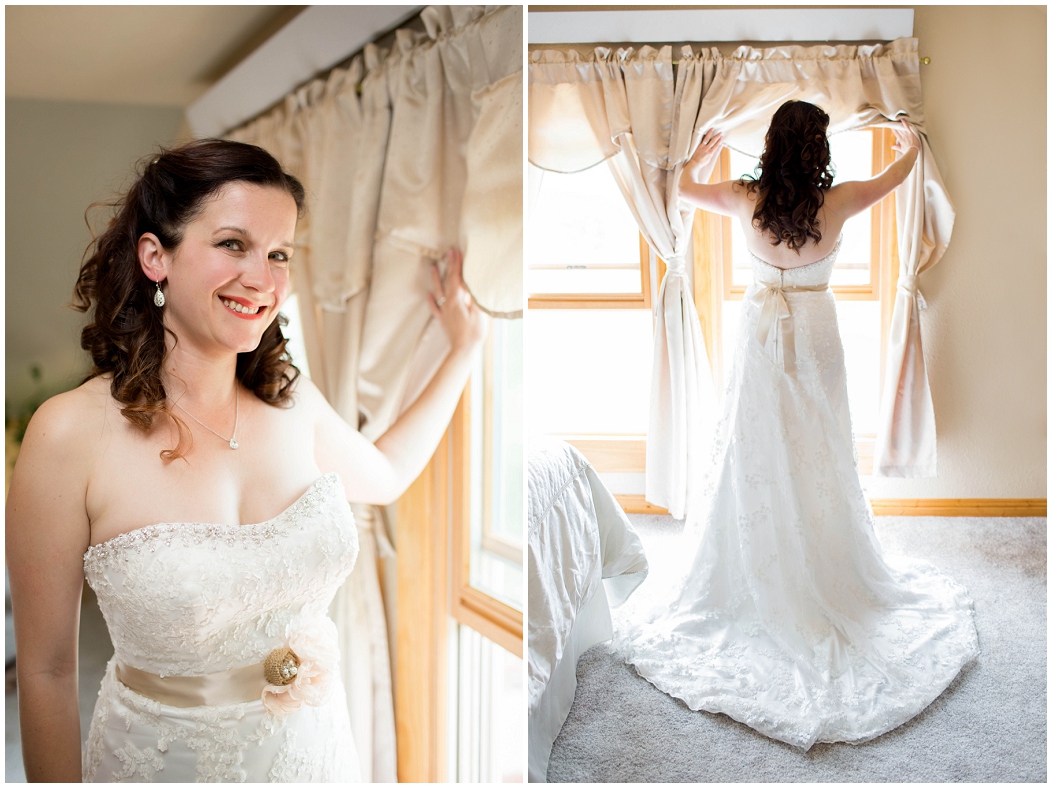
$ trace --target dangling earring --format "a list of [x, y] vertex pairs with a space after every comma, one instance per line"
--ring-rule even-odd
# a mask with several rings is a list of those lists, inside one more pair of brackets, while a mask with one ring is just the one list
[[154, 303], [159, 309], [165, 305], [165, 297], [160, 287], [160, 282], [155, 282], [157, 290], [153, 298]]

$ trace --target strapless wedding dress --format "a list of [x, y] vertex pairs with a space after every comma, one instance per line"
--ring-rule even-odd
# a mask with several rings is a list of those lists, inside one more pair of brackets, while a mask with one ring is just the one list
[[[359, 765], [352, 737], [345, 693], [339, 677], [335, 626], [326, 613], [335, 593], [351, 571], [358, 551], [357, 531], [338, 475], [322, 476], [285, 512], [261, 524], [238, 526], [189, 523], [156, 524], [128, 533], [89, 548], [83, 559], [86, 578], [97, 595], [115, 651], [103, 678], [83, 757], [84, 781], [251, 781], [359, 781]], [[288, 646], [301, 662], [290, 684], [276, 685], [262, 677], [267, 656]], [[187, 685], [206, 702], [187, 705]]]
[[805, 749], [817, 742], [863, 742], [896, 727], [922, 711], [979, 652], [971, 601], [963, 588], [924, 561], [884, 555], [874, 533], [873, 516], [858, 479], [848, 404], [844, 358], [833, 295], [827, 288], [840, 242], [830, 255], [814, 264], [783, 270], [752, 256], [753, 282], [745, 293], [735, 356], [724, 391], [708, 471], [693, 523], [688, 523], [684, 570], [657, 606], [621, 623], [614, 645], [641, 676], [695, 710], [722, 712], [774, 739]]

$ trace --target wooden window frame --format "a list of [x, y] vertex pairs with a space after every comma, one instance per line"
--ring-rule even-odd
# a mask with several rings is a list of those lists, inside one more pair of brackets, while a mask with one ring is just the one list
[[[641, 285], [641, 293], [605, 294], [590, 293], [578, 294], [538, 294], [528, 296], [528, 309], [650, 309], [652, 301], [650, 247], [639, 233], [639, 246]], [[658, 258], [658, 282], [663, 275], [664, 262]]]
[[398, 546], [394, 683], [394, 706], [397, 749], [397, 773], [399, 782], [445, 782], [447, 778], [446, 743], [448, 624], [449, 615], [448, 574], [452, 459], [451, 433], [447, 430], [428, 465], [397, 502], [396, 542]]
[[470, 473], [471, 429], [471, 392], [470, 384], [462, 396], [450, 425], [453, 467], [463, 470], [453, 482], [451, 504], [452, 536], [451, 614], [458, 623], [468, 626], [520, 658], [524, 658], [523, 651], [523, 613], [507, 604], [470, 585], [471, 533], [471, 477]]
[[523, 613], [470, 585], [471, 509], [471, 385], [469, 381], [446, 432], [426, 468], [397, 502], [397, 610], [395, 634], [394, 697], [398, 778], [400, 782], [447, 782], [448, 660], [450, 619], [473, 629], [523, 660]]

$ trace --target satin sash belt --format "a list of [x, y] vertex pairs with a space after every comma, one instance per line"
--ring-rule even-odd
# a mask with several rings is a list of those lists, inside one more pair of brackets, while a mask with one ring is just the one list
[[129, 666], [117, 663], [117, 678], [132, 691], [163, 704], [180, 708], [207, 706], [229, 705], [261, 699], [267, 683], [264, 673], [264, 663], [198, 676], [175, 676], [163, 677]]
[[[756, 338], [761, 345], [766, 348], [773, 334], [777, 342], [777, 334], [781, 334], [783, 349], [782, 353], [784, 370], [791, 376], [795, 376], [796, 368], [795, 344], [792, 317], [784, 292], [820, 292], [828, 289], [828, 283], [814, 286], [783, 286], [779, 283], [757, 281], [756, 284], [762, 286], [749, 300], [761, 310], [757, 326]], [[777, 332], [776, 327], [781, 327]]]

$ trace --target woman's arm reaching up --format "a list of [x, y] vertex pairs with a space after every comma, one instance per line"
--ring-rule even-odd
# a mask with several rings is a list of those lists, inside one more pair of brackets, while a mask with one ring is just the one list
[[740, 198], [745, 192], [739, 181], [724, 181], [713, 184], [701, 183], [701, 175], [718, 156], [722, 147], [722, 134], [709, 129], [703, 135], [702, 140], [689, 161], [683, 167], [679, 193], [681, 199], [697, 208], [725, 216], [738, 216], [740, 209]]
[[450, 421], [472, 368], [475, 353], [485, 336], [489, 319], [472, 300], [462, 281], [462, 254], [451, 249], [445, 284], [441, 281], [436, 264], [432, 269], [436, 294], [429, 294], [431, 311], [444, 328], [451, 345], [450, 352], [428, 385], [412, 405], [372, 444], [337, 414], [309, 381], [304, 381], [303, 390], [314, 402], [316, 409], [316, 455], [321, 470], [335, 469], [341, 474], [350, 500], [364, 503], [387, 504], [398, 498], [426, 466]]
[[864, 181], [849, 181], [838, 184], [830, 189], [827, 198], [828, 203], [846, 218], [850, 218], [878, 202], [903, 182], [915, 164], [920, 152], [920, 140], [911, 127], [903, 120], [900, 128], [893, 129], [896, 139], [893, 149], [899, 153], [900, 157], [877, 176]]

